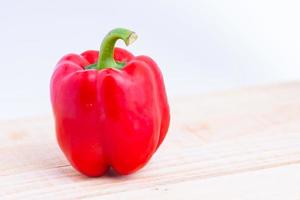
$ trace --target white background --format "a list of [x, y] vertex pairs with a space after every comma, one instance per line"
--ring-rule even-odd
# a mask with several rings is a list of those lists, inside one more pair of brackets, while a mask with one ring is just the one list
[[[98, 49], [104, 35], [114, 27], [124, 27], [132, 29], [139, 35], [139, 39], [133, 44], [127, 48], [135, 54], [145, 54], [151, 56], [160, 66], [163, 71], [169, 95], [181, 95], [236, 88], [245, 86], [300, 79], [300, 2], [287, 0], [277, 1], [256, 0], [248, 1], [232, 0], [220, 1], [214, 0], [196, 1], [186, 0], [148, 1], [110, 1], [90, 0], [80, 1], [35, 1], [31, 0], [21, 1], [0, 1], [0, 53], [1, 57], [0, 88], [0, 119], [7, 119], [51, 113], [49, 97], [49, 81], [55, 64], [64, 54], [72, 52], [79, 53], [88, 49]], [[123, 43], [119, 41], [118, 46], [124, 47]]]

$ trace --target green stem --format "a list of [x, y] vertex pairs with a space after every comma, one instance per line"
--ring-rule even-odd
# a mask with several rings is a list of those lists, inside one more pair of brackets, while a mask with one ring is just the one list
[[125, 43], [127, 46], [134, 42], [137, 38], [137, 35], [133, 32], [127, 29], [121, 28], [116, 28], [109, 32], [103, 40], [101, 44], [99, 58], [97, 63], [95, 69], [100, 70], [106, 68], [112, 67], [115, 68], [119, 68], [123, 66], [125, 64], [121, 63], [117, 63], [114, 59], [114, 47], [118, 39], [122, 39]]

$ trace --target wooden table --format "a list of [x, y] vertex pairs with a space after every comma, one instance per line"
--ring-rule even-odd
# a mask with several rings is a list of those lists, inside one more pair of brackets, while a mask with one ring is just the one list
[[179, 97], [171, 99], [172, 117], [172, 124], [166, 140], [147, 166], [135, 174], [128, 176], [116, 176], [111, 172], [101, 178], [88, 178], [77, 173], [68, 163], [57, 146], [51, 117], [6, 121], [0, 122], [0, 199], [108, 199], [256, 199], [300, 199], [300, 81], [269, 86], [255, 87], [206, 95]]

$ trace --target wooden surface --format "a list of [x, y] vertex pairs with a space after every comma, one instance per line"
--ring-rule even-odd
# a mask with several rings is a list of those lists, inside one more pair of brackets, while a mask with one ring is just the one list
[[300, 199], [300, 82], [294, 82], [269, 86], [246, 88], [230, 92], [226, 92], [197, 96], [182, 97], [171, 99], [172, 117], [172, 124], [166, 140], [147, 166], [138, 172], [130, 176], [116, 176], [111, 172], [101, 178], [87, 178], [77, 173], [67, 162], [57, 146], [53, 129], [53, 123], [50, 117], [0, 122], [0, 199], [83, 199], [87, 198], [94, 199], [259, 199]]

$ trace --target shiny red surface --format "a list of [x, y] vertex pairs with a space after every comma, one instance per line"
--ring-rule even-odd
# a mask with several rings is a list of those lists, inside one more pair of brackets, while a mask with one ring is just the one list
[[114, 56], [116, 61], [127, 62], [123, 69], [108, 68], [100, 70], [85, 70], [84, 67], [97, 62], [98, 56], [98, 51], [91, 50], [85, 52], [80, 55], [73, 54], [69, 54], [63, 57], [58, 63], [51, 80], [51, 100], [55, 119], [57, 140], [66, 157], [75, 168], [82, 173], [88, 176], [99, 176], [104, 174], [110, 166], [119, 174], [129, 174], [141, 168], [146, 164], [162, 142], [168, 130], [170, 118], [169, 109], [162, 75], [158, 67], [152, 59], [146, 56], [139, 56], [135, 57], [126, 50], [119, 48], [115, 48]]

